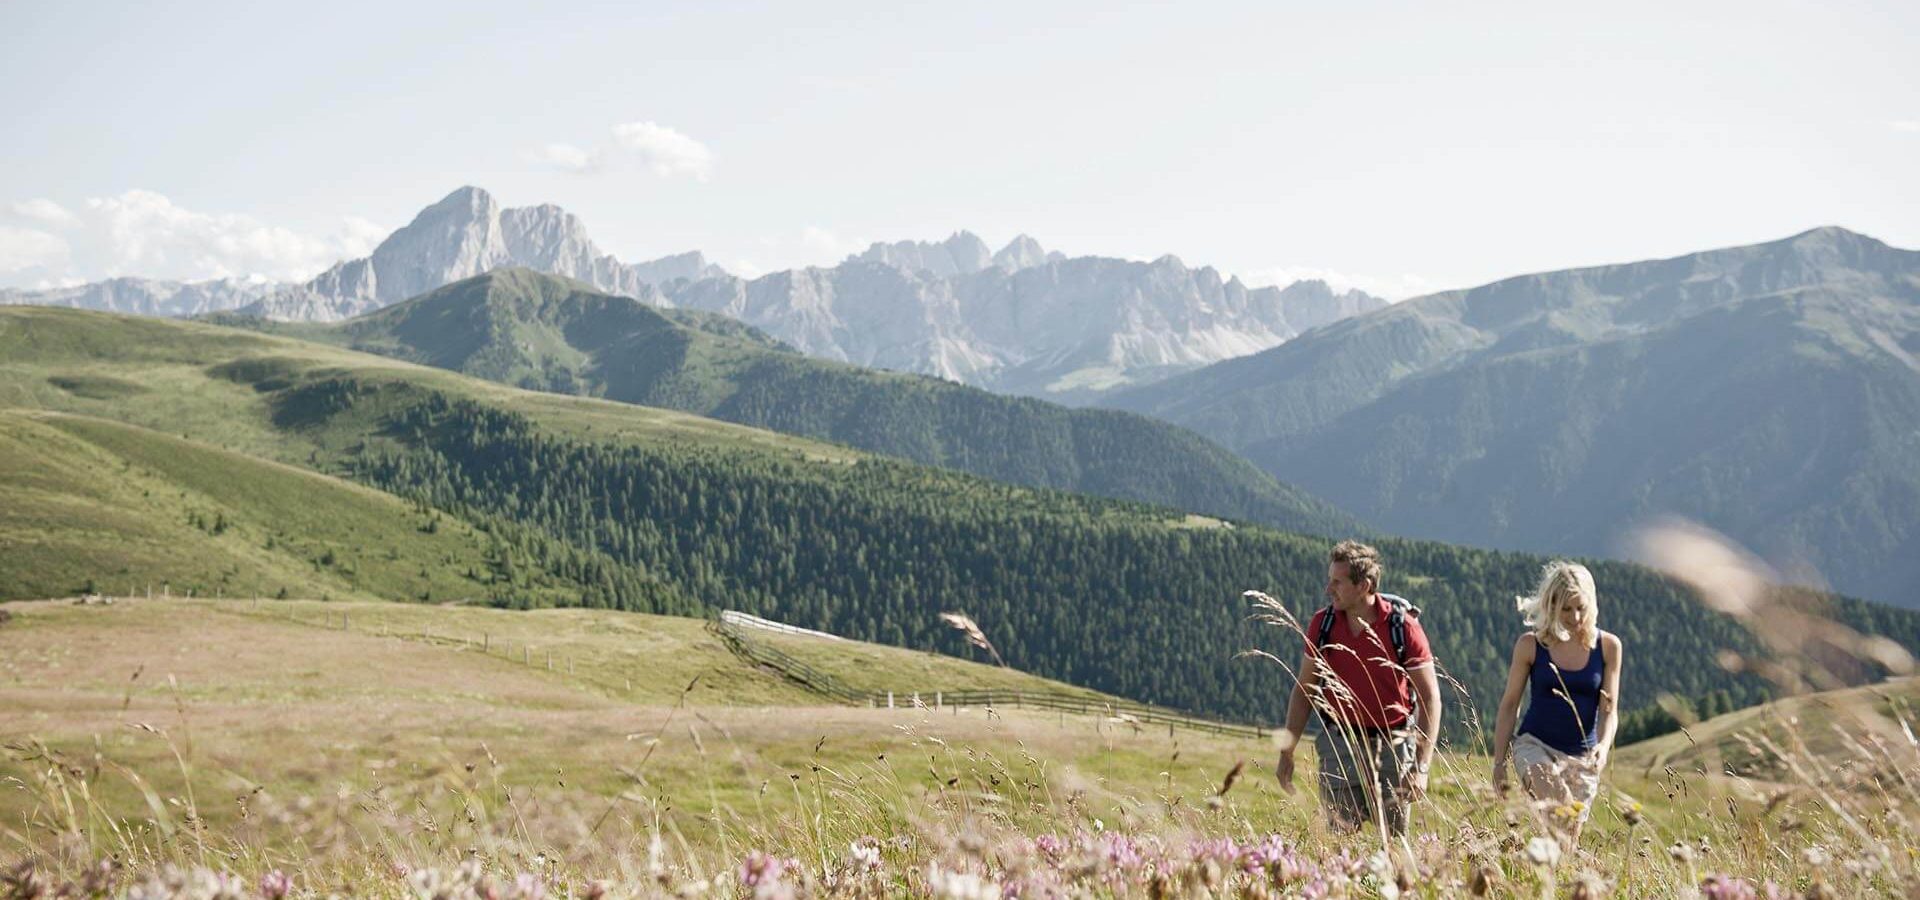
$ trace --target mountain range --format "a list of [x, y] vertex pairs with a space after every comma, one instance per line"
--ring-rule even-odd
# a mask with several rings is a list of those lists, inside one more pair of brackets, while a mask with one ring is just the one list
[[1823, 578], [1841, 590], [1912, 607], [1920, 601], [1920, 254], [1832, 226], [1773, 242], [1643, 262], [1535, 274], [1415, 299], [1331, 325], [1269, 350], [1110, 396], [1105, 402], [1192, 428], [1390, 533], [1554, 553], [1613, 554], [1632, 525], [1669, 513], [1705, 522], [1809, 579]]
[[752, 327], [721, 315], [657, 307], [574, 280], [521, 268], [506, 268], [463, 280], [346, 322], [327, 324], [270, 323], [244, 316], [221, 316], [211, 321], [260, 329], [416, 362], [522, 388], [590, 396], [683, 412], [847, 445], [920, 463], [957, 469], [1015, 484], [1098, 494], [1317, 534], [1351, 533], [1361, 528], [1351, 517], [1275, 479], [1235, 455], [1188, 431], [1138, 415], [1102, 409], [1072, 409], [1031, 398], [1009, 397], [923, 375], [881, 372], [801, 355]]
[[728, 276], [665, 285], [662, 293], [673, 306], [723, 313], [760, 328], [808, 354], [865, 366], [926, 373], [1002, 392], [1082, 403], [1119, 386], [1143, 383], [1280, 344], [1311, 328], [1386, 305], [1384, 301], [1357, 291], [1337, 292], [1318, 280], [1254, 289], [1209, 267], [1190, 268], [1170, 254], [1150, 262], [1053, 254], [1023, 235], [995, 254], [971, 233], [961, 232], [938, 244], [878, 244], [834, 267], [791, 270], [751, 280]]
[[725, 274], [696, 250], [631, 265], [599, 250], [578, 218], [553, 204], [504, 209], [484, 190], [465, 186], [420, 211], [409, 224], [388, 236], [366, 257], [340, 262], [304, 283], [288, 284], [239, 279], [182, 282], [126, 277], [76, 286], [41, 290], [0, 289], [0, 305], [57, 306], [144, 315], [189, 316], [228, 311], [281, 321], [337, 321], [389, 305], [452, 282], [507, 266], [522, 266], [586, 281], [603, 290], [639, 297], [653, 285], [677, 279], [698, 279]]
[[1320, 281], [1254, 289], [1207, 266], [1193, 270], [1171, 255], [1149, 262], [1093, 257], [1067, 258], [1023, 234], [995, 253], [976, 235], [961, 231], [944, 241], [879, 243], [831, 268], [800, 268], [749, 279], [729, 275], [696, 251], [630, 265], [597, 248], [580, 219], [554, 205], [504, 209], [481, 188], [462, 187], [426, 208], [363, 258], [341, 262], [301, 285], [279, 285], [229, 281], [182, 284], [128, 278], [52, 291], [0, 290], [0, 304], [53, 305], [150, 315], [193, 315], [232, 310], [276, 321], [325, 322], [344, 320], [494, 269], [515, 266], [577, 279], [603, 292], [632, 297], [654, 305], [718, 312], [748, 323], [808, 355], [865, 366], [934, 375], [1002, 392], [1084, 403], [1117, 386], [1138, 384], [1273, 346], [1308, 329], [1386, 304], [1359, 291], [1336, 292]]

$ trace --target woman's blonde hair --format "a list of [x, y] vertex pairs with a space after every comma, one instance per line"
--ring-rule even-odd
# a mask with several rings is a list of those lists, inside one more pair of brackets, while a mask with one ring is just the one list
[[[1580, 645], [1592, 647], [1598, 639], [1597, 593], [1592, 575], [1584, 565], [1566, 561], [1554, 561], [1545, 566], [1540, 584], [1532, 596], [1518, 598], [1519, 611], [1539, 642], [1548, 646], [1577, 639]], [[1584, 612], [1578, 619], [1577, 630], [1571, 631], [1562, 624], [1562, 612], [1570, 608], [1578, 608]]]

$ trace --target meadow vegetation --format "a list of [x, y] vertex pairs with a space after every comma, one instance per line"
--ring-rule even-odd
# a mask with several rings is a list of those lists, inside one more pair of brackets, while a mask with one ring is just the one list
[[[318, 895], [418, 897], [797, 896], [1553, 896], [1710, 897], [1902, 895], [1920, 884], [1913, 849], [1920, 752], [1907, 732], [1912, 681], [1804, 697], [1776, 709], [1767, 730], [1749, 727], [1757, 714], [1691, 725], [1690, 752], [1674, 753], [1673, 739], [1621, 750], [1581, 847], [1565, 852], [1550, 837], [1567, 812], [1492, 796], [1483, 743], [1453, 743], [1441, 754], [1433, 800], [1417, 807], [1408, 839], [1328, 833], [1309, 784], [1289, 795], [1273, 780], [1270, 741], [1143, 728], [1114, 717], [917, 706], [883, 709], [835, 706], [734, 655], [694, 620], [583, 610], [512, 611], [368, 603], [136, 600], [105, 606], [68, 602], [10, 603], [0, 639], [0, 729], [9, 736], [1, 774], [2, 896], [268, 897]], [[912, 651], [809, 638], [777, 639], [816, 660], [844, 653], [848, 674], [893, 672]], [[1776, 666], [1782, 691], [1808, 683], [1821, 643], [1799, 638], [1800, 657], [1751, 656], [1746, 664]], [[1727, 742], [1757, 746], [1778, 764], [1766, 771], [1727, 765]], [[987, 667], [946, 658], [932, 678], [957, 679]], [[1792, 611], [1756, 608], [1759, 623]]]

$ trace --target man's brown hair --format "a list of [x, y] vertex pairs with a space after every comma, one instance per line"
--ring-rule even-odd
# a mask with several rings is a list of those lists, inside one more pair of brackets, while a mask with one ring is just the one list
[[1379, 558], [1379, 552], [1371, 546], [1352, 540], [1346, 540], [1337, 544], [1331, 551], [1330, 562], [1346, 564], [1349, 581], [1357, 585], [1366, 579], [1372, 579], [1377, 590], [1384, 570]]

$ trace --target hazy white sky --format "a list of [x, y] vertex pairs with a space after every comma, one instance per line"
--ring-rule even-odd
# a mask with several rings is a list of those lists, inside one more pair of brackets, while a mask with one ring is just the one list
[[555, 202], [582, 216], [601, 248], [632, 261], [695, 248], [746, 272], [833, 262], [870, 240], [939, 237], [965, 227], [997, 246], [1023, 231], [1067, 253], [1181, 258], [1254, 278], [1333, 272], [1365, 288], [1401, 295], [1544, 269], [1677, 254], [1839, 224], [1912, 248], [1920, 237], [1920, 3], [1508, 4], [724, 3], [504, 5], [470, 2], [123, 4], [10, 1], [0, 4], [0, 286], [117, 275], [299, 277], [358, 252], [458, 185], [482, 185], [508, 206]]

